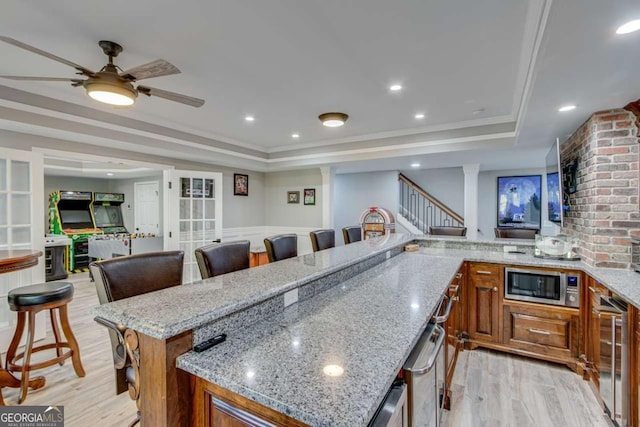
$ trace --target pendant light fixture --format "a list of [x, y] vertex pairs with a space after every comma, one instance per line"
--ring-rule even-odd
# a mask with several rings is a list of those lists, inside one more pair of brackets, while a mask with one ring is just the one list
[[337, 112], [330, 112], [328, 113], [324, 113], [319, 116], [319, 118], [323, 125], [329, 127], [338, 127], [343, 126], [348, 118], [348, 114]]

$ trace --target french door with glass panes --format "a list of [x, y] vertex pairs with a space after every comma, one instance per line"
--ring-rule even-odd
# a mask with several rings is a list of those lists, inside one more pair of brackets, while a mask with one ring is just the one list
[[[41, 153], [1, 148], [0, 153], [0, 250], [35, 250], [43, 252], [43, 256], [38, 259], [38, 265], [30, 268], [0, 275], [0, 335], [0, 352], [7, 348], [15, 328], [16, 314], [8, 309], [7, 293], [16, 287], [43, 282], [45, 277], [44, 236], [45, 213], [44, 206], [44, 183], [43, 158]], [[36, 339], [44, 337], [44, 317], [40, 316], [37, 321]]]
[[165, 177], [167, 184], [169, 197], [167, 197], [168, 226], [165, 227], [165, 249], [170, 250], [180, 249], [184, 251], [184, 260], [183, 283], [189, 283], [201, 279], [194, 251], [199, 247], [220, 241], [222, 237], [222, 173], [171, 170], [166, 172]]

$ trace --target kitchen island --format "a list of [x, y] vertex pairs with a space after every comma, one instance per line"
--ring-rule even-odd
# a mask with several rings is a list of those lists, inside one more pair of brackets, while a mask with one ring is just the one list
[[[639, 276], [632, 272], [607, 269], [593, 269], [581, 263], [538, 259], [529, 254], [509, 254], [502, 252], [501, 242], [483, 245], [453, 240], [423, 239], [420, 252], [401, 253], [402, 246], [415, 239], [409, 236], [391, 235], [292, 259], [110, 304], [96, 309], [96, 315], [121, 323], [137, 333], [140, 346], [140, 406], [144, 425], [198, 425], [199, 407], [191, 400], [193, 381], [205, 381], [299, 422], [303, 425], [367, 425], [420, 335], [452, 278], [465, 261], [582, 270], [600, 280], [631, 303], [640, 305]], [[193, 345], [219, 333], [228, 334], [227, 341], [201, 353], [189, 352]], [[284, 308], [287, 293], [297, 291], [299, 302]], [[329, 365], [333, 376], [324, 372]]]

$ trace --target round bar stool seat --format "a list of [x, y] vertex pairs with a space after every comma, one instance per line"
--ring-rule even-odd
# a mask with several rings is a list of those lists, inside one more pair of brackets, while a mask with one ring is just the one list
[[[68, 321], [67, 304], [72, 300], [74, 291], [73, 285], [68, 282], [47, 282], [47, 283], [31, 285], [17, 288], [10, 291], [7, 298], [10, 309], [17, 312], [18, 318], [15, 332], [7, 352], [6, 361], [6, 369], [14, 372], [21, 371], [21, 394], [19, 404], [25, 400], [28, 389], [30, 371], [47, 367], [57, 363], [62, 366], [67, 358], [71, 358], [75, 372], [80, 377], [85, 377], [85, 372], [81, 364], [79, 348]], [[36, 314], [43, 310], [49, 310], [52, 329], [54, 336], [55, 342], [34, 347], [35, 321]], [[30, 363], [31, 355], [36, 352], [55, 348], [57, 357], [35, 364]], [[27, 337], [24, 353], [15, 354], [24, 332], [25, 326], [28, 326]], [[61, 327], [67, 341], [62, 341], [55, 313], [57, 309]], [[23, 364], [17, 363], [23, 358]], [[70, 349], [64, 353], [63, 349]], [[28, 322], [25, 321], [28, 313]]]

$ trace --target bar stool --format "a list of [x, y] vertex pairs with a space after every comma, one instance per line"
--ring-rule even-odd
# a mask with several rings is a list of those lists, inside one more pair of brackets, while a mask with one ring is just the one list
[[[30, 371], [47, 367], [57, 363], [62, 366], [67, 358], [71, 358], [75, 372], [80, 377], [84, 377], [85, 373], [81, 362], [79, 348], [68, 321], [67, 310], [67, 304], [72, 300], [74, 289], [72, 284], [67, 282], [50, 282], [46, 283], [21, 287], [11, 290], [8, 294], [8, 302], [11, 310], [17, 312], [18, 318], [16, 329], [8, 350], [6, 358], [6, 369], [13, 372], [21, 371], [21, 391], [19, 404], [25, 400], [28, 389]], [[33, 347], [36, 314], [43, 310], [49, 310], [51, 322], [55, 343]], [[36, 352], [56, 348], [56, 357], [40, 363], [31, 364], [31, 355]], [[25, 329], [25, 319], [28, 312], [27, 335], [27, 340], [24, 353], [15, 354]], [[61, 341], [60, 333], [54, 312], [57, 308], [61, 326], [67, 341]], [[63, 353], [63, 348], [69, 348], [69, 351]], [[20, 359], [24, 359], [23, 364], [17, 363]]]

